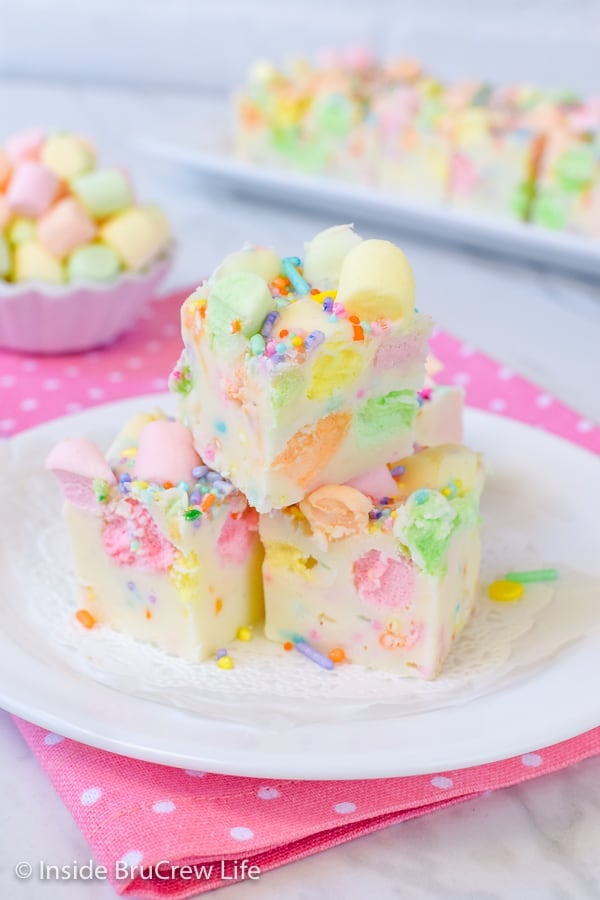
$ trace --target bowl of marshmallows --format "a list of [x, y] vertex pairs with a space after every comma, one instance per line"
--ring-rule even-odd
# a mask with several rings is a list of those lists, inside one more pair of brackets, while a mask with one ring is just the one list
[[82, 136], [65, 132], [46, 134], [35, 129], [12, 136], [0, 150], [0, 348], [32, 353], [65, 353], [82, 351], [107, 344], [131, 328], [169, 269], [173, 246], [168, 221], [157, 206], [137, 204], [128, 174], [119, 168], [98, 168], [94, 146]]

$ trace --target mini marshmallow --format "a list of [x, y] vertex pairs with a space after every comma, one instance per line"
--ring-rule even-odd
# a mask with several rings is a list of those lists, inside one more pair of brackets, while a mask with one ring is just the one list
[[60, 284], [64, 281], [64, 272], [60, 261], [54, 257], [39, 243], [32, 242], [17, 245], [14, 251], [14, 261], [13, 278], [14, 282], [36, 281]]
[[100, 234], [105, 243], [113, 249], [128, 268], [136, 270], [141, 269], [153, 262], [168, 246], [170, 235], [169, 227], [166, 219], [158, 208], [151, 206], [130, 209], [108, 221], [101, 229]]
[[62, 259], [77, 248], [90, 242], [96, 234], [95, 224], [78, 202], [71, 198], [67, 198], [54, 205], [39, 221], [37, 227], [37, 235], [40, 242], [53, 256]]
[[202, 460], [194, 449], [191, 432], [178, 421], [158, 421], [147, 423], [140, 433], [137, 457], [135, 467], [135, 477], [143, 480], [160, 484], [167, 482], [177, 483], [181, 481], [191, 482], [192, 470], [197, 466], [202, 464]]
[[5, 277], [9, 274], [11, 265], [9, 246], [6, 240], [2, 234], [0, 234], [0, 277]]
[[7, 193], [7, 198], [12, 209], [19, 214], [36, 218], [43, 214], [49, 207], [56, 195], [58, 187], [58, 180], [55, 174], [41, 164], [35, 161], [25, 160], [17, 165], [10, 181]]
[[120, 171], [115, 169], [90, 172], [75, 178], [72, 182], [72, 189], [74, 193], [91, 216], [96, 219], [104, 219], [121, 211], [132, 205], [134, 201], [130, 184], [124, 174]]
[[113, 280], [118, 274], [121, 268], [120, 260], [111, 248], [102, 244], [89, 244], [78, 249], [70, 256], [67, 266], [68, 275], [71, 282], [105, 282]]
[[0, 190], [4, 190], [10, 178], [12, 167], [10, 159], [8, 155], [4, 150], [0, 148]]
[[26, 160], [37, 160], [46, 137], [40, 129], [30, 129], [25, 131], [18, 133], [9, 138], [6, 143], [6, 151], [14, 163]]
[[40, 157], [41, 161], [61, 179], [70, 180], [92, 170], [95, 163], [95, 152], [93, 146], [84, 141], [76, 135], [70, 134], [57, 134], [49, 137], [43, 146]]
[[11, 245], [16, 245], [34, 241], [36, 238], [36, 231], [35, 222], [31, 219], [19, 216], [12, 219], [7, 229], [6, 235]]

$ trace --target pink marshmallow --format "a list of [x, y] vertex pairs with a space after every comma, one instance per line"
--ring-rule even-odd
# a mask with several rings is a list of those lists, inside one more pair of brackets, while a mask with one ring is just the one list
[[17, 133], [7, 140], [6, 145], [6, 150], [11, 159], [15, 162], [19, 162], [25, 160], [38, 160], [43, 145], [45, 141], [45, 135], [41, 130], [35, 129], [30, 129], [25, 131]]
[[27, 160], [19, 163], [16, 167], [8, 187], [7, 196], [10, 206], [16, 213], [33, 218], [37, 218], [47, 210], [55, 197], [59, 184], [58, 180], [54, 173], [38, 162]]
[[201, 465], [202, 461], [193, 446], [191, 432], [179, 422], [163, 421], [158, 420], [146, 424], [140, 434], [135, 469], [135, 478], [159, 484], [169, 482], [176, 484], [181, 481], [190, 482], [192, 478], [192, 471], [195, 466]]
[[90, 242], [96, 234], [96, 228], [95, 224], [78, 202], [72, 198], [66, 198], [57, 203], [39, 220], [37, 228], [37, 235], [40, 242], [50, 253], [60, 259], [64, 258], [77, 248]]
[[397, 495], [398, 489], [395, 481], [386, 465], [382, 465], [366, 473], [352, 479], [346, 483], [348, 485], [377, 501], [385, 497], [393, 497]]
[[99, 505], [94, 488], [94, 481], [103, 481], [113, 486], [116, 482], [114, 474], [99, 449], [90, 441], [83, 439], [74, 439], [61, 442], [51, 451], [46, 460], [45, 465], [55, 476], [59, 482], [65, 499], [74, 505], [86, 509], [94, 509]]

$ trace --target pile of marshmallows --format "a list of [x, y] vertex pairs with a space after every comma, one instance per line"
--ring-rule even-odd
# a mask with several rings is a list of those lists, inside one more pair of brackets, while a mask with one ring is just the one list
[[124, 270], [140, 271], [149, 267], [168, 250], [170, 239], [169, 226], [162, 212], [155, 206], [137, 206], [127, 174], [118, 169], [96, 169], [96, 150], [85, 138], [69, 133], [45, 134], [34, 129], [13, 136], [0, 151], [0, 278], [16, 282], [41, 282], [54, 284], [113, 281]]

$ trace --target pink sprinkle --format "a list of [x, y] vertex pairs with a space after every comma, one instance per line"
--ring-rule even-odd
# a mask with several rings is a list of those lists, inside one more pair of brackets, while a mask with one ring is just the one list
[[269, 341], [266, 345], [265, 350], [265, 352], [268, 357], [272, 357], [275, 354], [276, 350], [276, 346], [274, 342], [273, 341]]
[[356, 397], [359, 399], [360, 399], [365, 395], [366, 391], [364, 388], [357, 391]]
[[345, 308], [342, 303], [338, 303], [337, 301], [333, 303], [332, 310], [333, 314], [339, 316], [343, 315], [345, 312]]

